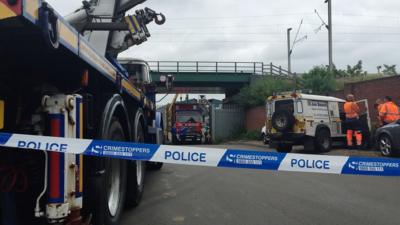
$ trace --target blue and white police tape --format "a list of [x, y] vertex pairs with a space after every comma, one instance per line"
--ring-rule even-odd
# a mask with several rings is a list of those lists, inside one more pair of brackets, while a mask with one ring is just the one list
[[132, 160], [138, 160], [169, 163], [174, 164], [216, 167], [241, 168], [284, 171], [310, 172], [315, 173], [342, 174], [367, 175], [374, 176], [400, 176], [400, 160], [396, 159], [337, 156], [298, 154], [254, 151], [250, 150], [238, 150], [196, 147], [173, 146], [169, 145], [137, 144], [138, 143], [77, 139], [16, 134], [0, 133], [0, 146], [13, 148], [50, 151], [74, 154], [81, 154], [91, 156], [108, 157]]

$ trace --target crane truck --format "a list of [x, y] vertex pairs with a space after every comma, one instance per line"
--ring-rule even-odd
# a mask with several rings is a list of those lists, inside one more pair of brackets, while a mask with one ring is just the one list
[[[162, 134], [155, 104], [155, 87], [147, 73], [136, 73], [134, 78], [117, 60], [118, 54], [132, 46], [141, 44], [151, 36], [146, 26], [152, 22], [162, 25], [165, 21], [165, 16], [148, 8], [136, 10], [132, 16], [126, 12], [146, 0], [97, 0], [83, 1], [82, 7], [66, 17], [62, 17], [44, 0], [0, 0], [0, 132], [6, 132], [74, 138], [90, 138], [148, 143], [158, 143]], [[124, 208], [138, 206], [143, 192], [146, 166], [157, 170], [163, 165], [158, 163], [147, 164], [141, 161], [127, 161], [119, 159], [85, 157], [81, 155], [65, 154], [57, 152], [40, 152], [14, 151], [10, 149], [0, 148], [0, 225], [70, 224], [118, 225]], [[50, 149], [62, 151], [63, 145], [56, 143], [47, 143]], [[133, 62], [140, 71], [146, 67], [146, 63], [139, 61]], [[26, 145], [38, 144], [33, 142]]]

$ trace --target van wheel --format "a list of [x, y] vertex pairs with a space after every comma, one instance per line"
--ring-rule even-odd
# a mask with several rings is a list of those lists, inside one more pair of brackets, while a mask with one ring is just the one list
[[[128, 169], [129, 175], [127, 181], [126, 207], [130, 208], [138, 206], [141, 200], [143, 194], [144, 186], [144, 182], [146, 167], [146, 162], [142, 161], [132, 161], [128, 163]], [[135, 143], [144, 143], [145, 140], [143, 127], [141, 122], [138, 122], [136, 126], [135, 137]]]
[[[89, 165], [97, 172], [96, 176], [91, 176], [88, 181], [88, 185], [86, 191], [88, 194], [88, 199], [91, 199], [87, 203], [89, 207], [89, 211], [93, 214], [92, 221], [94, 225], [118, 225], [123, 210], [126, 191], [126, 169], [127, 167], [126, 160], [107, 158], [92, 158]], [[126, 140], [123, 129], [118, 119], [113, 118], [108, 129], [104, 134], [103, 139], [119, 141], [124, 141]]]
[[279, 152], [284, 153], [288, 153], [292, 151], [293, 145], [289, 144], [281, 143], [277, 145], [276, 150]]
[[317, 133], [315, 139], [315, 149], [320, 152], [327, 152], [331, 150], [332, 146], [332, 141], [330, 133], [331, 132], [327, 129], [320, 129]]

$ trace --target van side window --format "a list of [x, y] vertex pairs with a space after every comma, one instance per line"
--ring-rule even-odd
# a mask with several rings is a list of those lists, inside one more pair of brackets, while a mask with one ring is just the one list
[[271, 102], [268, 102], [266, 106], [267, 117], [270, 118], [272, 118], [272, 113], [273, 113], [272, 109], [272, 105]]
[[302, 114], [303, 112], [303, 105], [301, 100], [296, 101], [297, 105], [296, 104], [297, 108], [297, 113]]

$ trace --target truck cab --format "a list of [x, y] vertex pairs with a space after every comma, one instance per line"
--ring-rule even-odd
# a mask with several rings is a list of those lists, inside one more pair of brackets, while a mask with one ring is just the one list
[[204, 123], [203, 108], [198, 104], [193, 104], [189, 103], [189, 104], [180, 103], [175, 105], [173, 110], [174, 114], [173, 134], [173, 143], [189, 142], [194, 143], [201, 143], [202, 141], [203, 134], [202, 132]]
[[144, 92], [146, 96], [154, 102], [156, 101], [156, 86], [152, 79], [152, 78], [150, 74], [150, 66], [145, 60], [132, 58], [130, 59], [120, 59], [119, 61], [122, 65], [127, 71], [127, 78], [132, 85], [133, 85], [139, 90]]
[[120, 61], [122, 64], [129, 72], [128, 80], [133, 84], [138, 87], [152, 83], [152, 80], [150, 74], [150, 68], [147, 62], [141, 59], [121, 59]]

